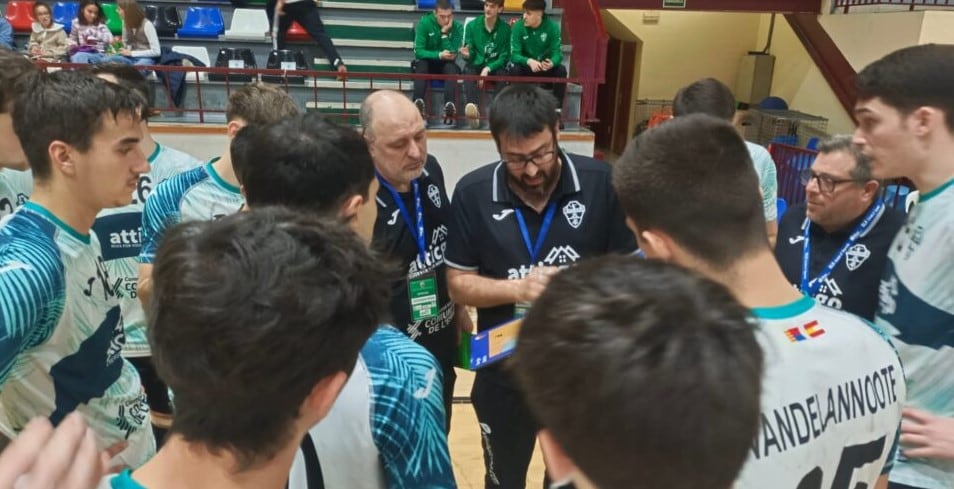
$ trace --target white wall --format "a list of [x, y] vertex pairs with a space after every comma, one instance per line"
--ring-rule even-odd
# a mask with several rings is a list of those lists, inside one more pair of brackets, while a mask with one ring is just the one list
[[[471, 139], [440, 137], [429, 137], [428, 151], [438, 159], [444, 171], [448, 193], [452, 194], [457, 182], [468, 172], [484, 164], [499, 160], [495, 145], [489, 135], [484, 139]], [[186, 132], [171, 133], [163, 132], [153, 135], [160, 143], [184, 151], [202, 159], [209, 159], [218, 155], [226, 148], [227, 140], [224, 134], [190, 134]], [[577, 134], [569, 135], [561, 140], [561, 146], [568, 152], [593, 156], [594, 144], [592, 134], [588, 133], [584, 136]]]

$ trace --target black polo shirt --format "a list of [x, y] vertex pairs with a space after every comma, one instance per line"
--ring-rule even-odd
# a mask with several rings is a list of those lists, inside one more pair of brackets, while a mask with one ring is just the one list
[[[544, 216], [525, 204], [508, 187], [508, 173], [504, 163], [496, 162], [477, 169], [462, 178], [456, 188], [453, 201], [453, 212], [446, 256], [447, 265], [457, 269], [474, 271], [486, 278], [516, 280], [527, 276], [531, 269], [530, 257], [513, 210], [520, 209], [525, 219], [531, 240], [537, 240]], [[636, 250], [635, 238], [625, 224], [625, 218], [611, 184], [611, 167], [604, 162], [561, 151], [562, 168], [560, 178], [550, 200], [557, 203], [556, 213], [535, 265], [565, 267], [585, 258], [613, 252], [632, 253]], [[514, 303], [478, 309], [478, 331], [482, 331], [514, 318], [515, 310]]]
[[[435, 157], [428, 155], [422, 176], [418, 180], [424, 220], [425, 236], [428, 257], [425, 263], [421, 262], [415, 236], [416, 232], [409, 229], [390, 192], [381, 185], [377, 195], [378, 214], [373, 232], [372, 247], [394, 261], [401, 267], [402, 278], [393, 283], [391, 299], [391, 312], [395, 326], [432, 353], [443, 367], [450, 368], [454, 365], [457, 345], [456, 331], [453, 327], [454, 309], [447, 290], [446, 267], [444, 260], [451, 210], [444, 182], [444, 175]], [[431, 271], [436, 271], [439, 313], [437, 317], [419, 321], [412, 321], [408, 284], [408, 279], [416, 279]], [[399, 194], [413, 220], [416, 212], [413, 191]]]
[[[820, 304], [847, 311], [872, 321], [878, 305], [878, 291], [891, 243], [903, 224], [905, 217], [903, 213], [887, 206], [878, 218], [865, 230], [824, 282], [815, 297]], [[816, 278], [841, 248], [864, 217], [868, 210], [840, 231], [829, 233], [806, 218], [806, 203], [801, 203], [790, 208], [780, 220], [775, 255], [787, 279], [797, 288], [801, 285], [802, 264], [805, 226], [810, 226], [811, 255], [809, 261], [809, 280]]]

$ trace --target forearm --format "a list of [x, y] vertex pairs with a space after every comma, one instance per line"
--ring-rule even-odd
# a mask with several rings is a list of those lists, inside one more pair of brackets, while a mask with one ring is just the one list
[[152, 264], [140, 264], [139, 269], [139, 275], [137, 283], [137, 296], [144, 309], [148, 309], [149, 304], [151, 300], [152, 288]]
[[778, 231], [778, 226], [777, 221], [774, 220], [766, 222], [766, 230], [770, 246], [774, 249], [776, 243]]
[[475, 273], [448, 270], [448, 287], [451, 298], [459, 307], [466, 305], [481, 308], [490, 307], [518, 302], [518, 282], [509, 280], [493, 279], [482, 277]]

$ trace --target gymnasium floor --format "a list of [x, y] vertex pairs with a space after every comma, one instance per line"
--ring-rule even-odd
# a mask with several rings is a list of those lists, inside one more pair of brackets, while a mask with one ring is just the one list
[[[450, 453], [458, 486], [461, 489], [483, 489], [484, 471], [479, 430], [473, 406], [469, 403], [455, 403], [449, 440]], [[538, 448], [535, 453], [528, 472], [527, 489], [541, 489], [543, 484], [544, 465]], [[458, 376], [455, 387], [455, 398], [468, 398], [474, 378], [473, 372], [457, 369]]]

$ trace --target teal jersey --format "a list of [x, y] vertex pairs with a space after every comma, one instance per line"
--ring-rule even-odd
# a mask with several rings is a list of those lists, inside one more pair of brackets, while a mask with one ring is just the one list
[[137, 295], [138, 269], [138, 259], [142, 244], [142, 216], [145, 203], [156, 185], [180, 173], [202, 165], [201, 161], [183, 152], [159, 144], [149, 158], [150, 170], [140, 176], [139, 182], [129, 205], [102, 210], [92, 228], [101, 240], [102, 253], [111, 281], [110, 287], [119, 299], [125, 324], [126, 340], [123, 356], [132, 357], [150, 356], [150, 351], [146, 334], [145, 314]]
[[100, 244], [95, 234], [82, 235], [39, 206], [29, 202], [17, 212], [0, 222], [0, 389], [0, 422], [9, 434], [17, 434], [34, 416], [48, 416], [55, 426], [74, 410], [82, 414], [104, 448], [125, 440], [129, 445], [119, 456], [122, 463], [135, 468], [142, 464], [156, 451], [149, 421], [149, 411], [136, 370], [120, 356], [124, 341], [123, 321], [119, 304], [101, 254]]
[[22, 206], [29, 198], [32, 192], [33, 181], [31, 172], [8, 169], [0, 169], [0, 218], [13, 213], [18, 208]]
[[139, 262], [145, 264], [153, 263], [157, 251], [166, 230], [179, 223], [197, 220], [214, 220], [236, 212], [243, 206], [244, 201], [239, 188], [228, 183], [217, 174], [212, 166], [214, 160], [204, 166], [182, 173], [158, 185], [152, 195], [147, 201], [142, 216], [142, 246], [139, 257]]
[[745, 141], [749, 153], [758, 177], [762, 198], [764, 214], [766, 221], [773, 221], [778, 220], [777, 210], [778, 206], [777, 201], [778, 186], [776, 166], [770, 154], [765, 147], [751, 142]]
[[[935, 415], [950, 418], [954, 417], [954, 377], [950, 374], [954, 366], [954, 179], [940, 188], [922, 195], [912, 210], [905, 225], [892, 243], [879, 292], [879, 310], [875, 321], [893, 335], [907, 374], [908, 386], [908, 406], [928, 411]], [[890, 476], [892, 482], [925, 489], [949, 489], [954, 487], [954, 461], [911, 459], [900, 456]]]

